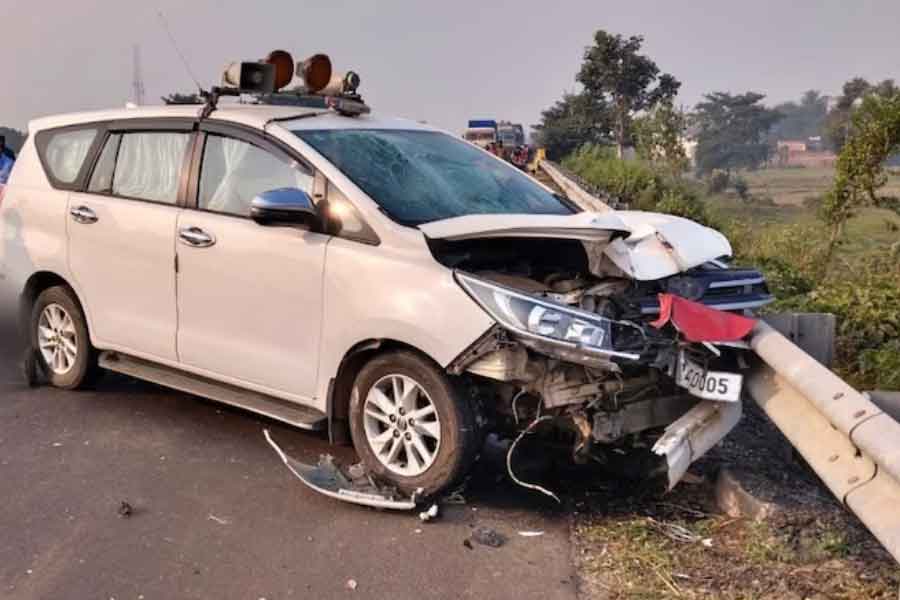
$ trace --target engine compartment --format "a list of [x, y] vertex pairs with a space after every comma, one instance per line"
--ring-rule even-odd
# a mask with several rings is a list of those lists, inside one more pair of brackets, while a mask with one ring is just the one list
[[491, 428], [514, 435], [540, 421], [551, 421], [567, 437], [575, 461], [606, 463], [640, 448], [644, 456], [666, 428], [701, 402], [676, 385], [673, 378], [679, 353], [687, 353], [706, 366], [734, 363], [734, 352], [685, 343], [671, 327], [659, 329], [650, 325], [660, 311], [656, 295], [662, 292], [687, 294], [701, 301], [705, 292], [725, 288], [720, 282], [736, 282], [748, 293], [754, 286], [768, 294], [762, 276], [753, 271], [733, 269], [722, 263], [705, 265], [656, 281], [636, 281], [620, 270], [591, 242], [566, 239], [528, 238], [498, 238], [458, 240], [428, 240], [432, 253], [445, 266], [519, 292], [611, 320], [615, 350], [633, 352], [634, 358], [592, 356], [575, 348], [563, 348], [497, 326], [451, 364], [447, 371], [465, 378], [492, 421]]

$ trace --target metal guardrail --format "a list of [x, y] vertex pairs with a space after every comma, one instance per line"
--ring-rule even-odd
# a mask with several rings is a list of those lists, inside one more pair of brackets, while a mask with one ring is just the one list
[[569, 198], [584, 210], [596, 212], [606, 212], [618, 207], [618, 203], [610, 198], [602, 199], [600, 193], [592, 192], [587, 184], [581, 181], [558, 165], [545, 159], [540, 161], [538, 165]]
[[750, 394], [838, 499], [854, 512], [896, 560], [900, 562], [900, 430], [900, 423], [885, 412], [868, 397], [853, 388], [766, 323], [759, 321], [751, 337], [751, 347], [765, 363], [748, 377], [747, 382]]

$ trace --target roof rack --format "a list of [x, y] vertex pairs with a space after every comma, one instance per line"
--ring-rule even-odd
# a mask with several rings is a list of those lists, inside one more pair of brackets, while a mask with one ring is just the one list
[[[254, 95], [251, 104], [278, 106], [292, 106], [333, 110], [343, 116], [353, 117], [370, 113], [371, 109], [358, 94], [337, 96], [333, 95], [326, 96], [286, 92], [276, 93]], [[205, 102], [200, 115], [200, 119], [207, 119], [218, 107], [218, 102], [221, 96], [239, 97], [252, 92], [235, 88], [215, 86], [208, 91], [203, 91], [201, 95]]]
[[[301, 62], [295, 64], [290, 54], [281, 50], [276, 50], [260, 61], [233, 63], [225, 68], [222, 79], [224, 85], [212, 87], [209, 91], [200, 91], [205, 104], [200, 116], [203, 120], [217, 109], [220, 96], [240, 97], [246, 94], [252, 95], [254, 104], [331, 109], [345, 116], [356, 116], [372, 112], [357, 92], [360, 81], [359, 75], [352, 71], [333, 76], [330, 59], [325, 54], [316, 54]], [[289, 84], [295, 73], [303, 80], [303, 85], [288, 91], [278, 91]]]

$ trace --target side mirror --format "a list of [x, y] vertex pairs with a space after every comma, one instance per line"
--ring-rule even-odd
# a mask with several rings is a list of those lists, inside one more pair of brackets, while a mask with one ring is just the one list
[[304, 225], [308, 227], [314, 227], [319, 221], [319, 215], [309, 195], [304, 191], [297, 188], [282, 188], [264, 192], [252, 199], [250, 214], [252, 219], [261, 225]]

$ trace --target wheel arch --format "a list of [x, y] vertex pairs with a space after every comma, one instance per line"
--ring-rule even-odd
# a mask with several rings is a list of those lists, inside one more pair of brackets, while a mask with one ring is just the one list
[[378, 355], [393, 351], [403, 350], [415, 353], [432, 363], [439, 370], [444, 370], [432, 356], [418, 348], [402, 341], [388, 338], [370, 338], [357, 343], [346, 352], [334, 376], [329, 380], [326, 407], [330, 443], [345, 445], [350, 442], [349, 425], [349, 409], [353, 385], [359, 372], [366, 363]]
[[64, 286], [70, 289], [86, 318], [89, 334], [91, 330], [90, 319], [80, 295], [75, 287], [70, 282], [60, 275], [52, 271], [43, 270], [34, 273], [27, 279], [19, 298], [18, 319], [22, 334], [27, 336], [28, 326], [32, 306], [42, 292], [54, 286]]

